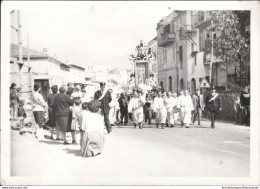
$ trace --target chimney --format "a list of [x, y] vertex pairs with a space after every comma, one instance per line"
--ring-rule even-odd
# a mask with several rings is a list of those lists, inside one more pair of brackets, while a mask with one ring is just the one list
[[47, 49], [48, 48], [43, 48], [43, 52], [44, 54], [48, 54]]

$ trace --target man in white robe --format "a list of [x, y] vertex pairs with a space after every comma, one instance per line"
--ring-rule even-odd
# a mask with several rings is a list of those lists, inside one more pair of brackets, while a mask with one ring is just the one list
[[154, 110], [156, 113], [156, 127], [159, 128], [159, 124], [161, 124], [161, 129], [164, 129], [164, 125], [166, 122], [167, 112], [165, 99], [167, 98], [165, 96], [163, 99], [162, 94], [160, 90], [158, 93], [157, 91], [157, 97], [154, 98]]
[[128, 106], [128, 112], [131, 113], [132, 113], [134, 124], [135, 129], [137, 124], [138, 124], [140, 129], [142, 129], [142, 124], [144, 115], [143, 114], [143, 107], [145, 103], [145, 99], [143, 99], [143, 96], [139, 96], [139, 95], [135, 90], [134, 95], [133, 99], [132, 97], [131, 99]]
[[179, 102], [180, 116], [181, 124], [182, 128], [184, 125], [186, 128], [190, 128], [189, 127], [191, 120], [191, 112], [194, 108], [193, 107], [191, 96], [189, 95], [189, 91], [187, 90], [185, 90], [184, 95], [179, 97]]
[[177, 109], [178, 104], [178, 100], [177, 93], [173, 93], [172, 96], [173, 109], [173, 113], [174, 125], [173, 125], [174, 127], [177, 122], [178, 120], [179, 113]]
[[167, 120], [166, 127], [170, 126], [169, 125], [169, 123], [172, 128], [174, 124], [173, 114], [172, 112], [173, 110], [173, 105], [172, 101], [173, 97], [171, 96], [171, 92], [169, 92], [168, 91], [167, 96], [165, 100], [166, 107], [167, 111]]

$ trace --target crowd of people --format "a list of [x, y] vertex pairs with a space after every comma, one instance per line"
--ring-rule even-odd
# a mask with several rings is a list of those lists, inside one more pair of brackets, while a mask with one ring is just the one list
[[[214, 88], [211, 89], [211, 93], [204, 98], [199, 88], [196, 90], [196, 94], [191, 95], [188, 90], [180, 91], [179, 95], [176, 93], [156, 91], [155, 93], [148, 93], [141, 90], [134, 90], [131, 96], [124, 93], [114, 95], [112, 89], [107, 90], [105, 82], [100, 82], [100, 90], [96, 91], [93, 97], [82, 87], [78, 85], [74, 86], [71, 82], [66, 86], [59, 86], [55, 85], [51, 86], [52, 93], [49, 95], [46, 103], [41, 94], [41, 88], [39, 84], [35, 83], [31, 99], [33, 115], [36, 125], [36, 131], [35, 135], [39, 140], [43, 140], [44, 136], [43, 128], [47, 126], [50, 130], [50, 140], [62, 141], [64, 145], [68, 145], [67, 135], [71, 133], [72, 144], [79, 144], [81, 152], [84, 157], [94, 156], [101, 153], [105, 142], [105, 134], [109, 134], [115, 124], [126, 125], [132, 120], [134, 128], [144, 129], [144, 124], [151, 125], [154, 117], [156, 128], [175, 127], [179, 121], [181, 127], [188, 128], [198, 120], [198, 125], [201, 125], [202, 112], [209, 112], [211, 123], [211, 129], [215, 128], [216, 115], [221, 109], [221, 102], [218, 94]], [[21, 128], [23, 124], [23, 119], [27, 116], [24, 107], [24, 100], [18, 97], [18, 91], [14, 82], [10, 88], [10, 110], [11, 120], [20, 120]], [[250, 117], [250, 101], [249, 88], [245, 86], [245, 89], [234, 103], [236, 114], [237, 123], [242, 124], [244, 119], [249, 125]], [[54, 139], [54, 134], [56, 134], [56, 138]]]

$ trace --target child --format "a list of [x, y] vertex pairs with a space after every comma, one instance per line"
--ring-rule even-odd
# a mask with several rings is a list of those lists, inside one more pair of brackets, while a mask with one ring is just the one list
[[99, 114], [99, 110], [101, 103], [97, 100], [93, 100], [88, 103], [83, 103], [82, 106], [82, 112], [81, 133], [81, 137], [82, 135], [81, 142], [81, 152], [83, 157], [89, 157], [97, 155], [101, 153], [102, 152], [105, 140], [104, 135], [104, 130], [105, 126], [104, 124], [103, 117]]
[[[81, 119], [82, 119], [81, 115], [81, 111], [82, 111], [80, 107], [81, 102], [82, 101], [78, 98], [74, 100], [75, 104], [76, 105], [71, 108], [72, 114], [72, 121], [71, 128], [72, 132], [77, 132], [75, 131], [79, 130], [80, 126]], [[73, 139], [72, 143], [75, 143], [76, 145], [76, 135], [73, 135]]]
[[242, 124], [242, 108], [240, 100], [240, 98], [241, 97], [237, 96], [237, 99], [234, 103], [234, 107], [236, 114], [236, 124]]
[[24, 99], [20, 99], [19, 101], [18, 108], [18, 118], [20, 121], [19, 125], [20, 129], [22, 129], [24, 125], [24, 119], [27, 117], [26, 112], [24, 108], [24, 103], [25, 103]]

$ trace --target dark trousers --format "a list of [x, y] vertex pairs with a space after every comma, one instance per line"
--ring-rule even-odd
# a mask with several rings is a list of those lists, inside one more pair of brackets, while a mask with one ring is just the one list
[[243, 109], [244, 119], [244, 123], [249, 126], [250, 124], [250, 107], [245, 107], [244, 105]]
[[116, 113], [116, 120], [118, 123], [119, 119], [119, 110], [117, 110]]
[[242, 124], [243, 123], [242, 116], [242, 111], [240, 108], [236, 113], [236, 123], [238, 124]]
[[152, 111], [150, 110], [145, 110], [145, 123], [146, 123], [148, 119], [148, 123], [151, 124]]
[[123, 124], [123, 118], [124, 120], [124, 124], [128, 123], [128, 114], [127, 110], [120, 110], [121, 117], [120, 115], [121, 120], [121, 124]]
[[104, 122], [108, 133], [110, 133], [112, 130], [109, 120], [109, 113], [102, 113], [102, 114], [104, 118]]
[[216, 111], [210, 111], [211, 127], [214, 128], [215, 127], [216, 113]]
[[201, 108], [197, 108], [197, 109], [193, 111], [193, 123], [195, 122], [197, 115], [198, 117], [198, 124], [200, 124], [202, 112], [202, 109]]

